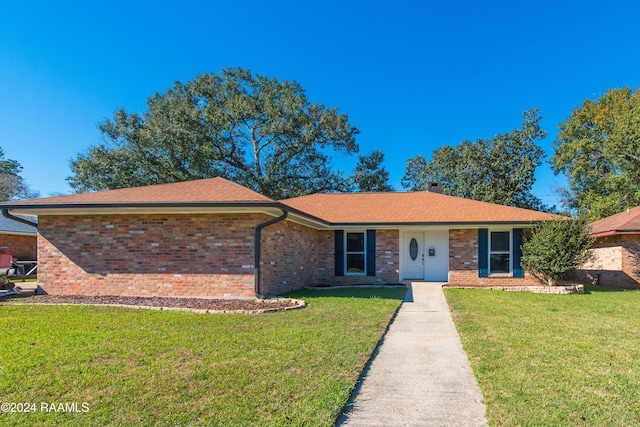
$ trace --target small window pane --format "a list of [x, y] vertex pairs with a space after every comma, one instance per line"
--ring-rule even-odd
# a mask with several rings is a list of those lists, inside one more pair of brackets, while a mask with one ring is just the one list
[[416, 239], [412, 238], [410, 242], [409, 249], [411, 260], [415, 261], [417, 257], [418, 253], [418, 244]]
[[365, 269], [365, 258], [363, 254], [347, 254], [346, 267], [348, 273], [364, 273]]
[[503, 273], [510, 273], [509, 266], [509, 254], [490, 254], [490, 274]]
[[364, 233], [347, 233], [347, 252], [364, 252]]
[[507, 232], [492, 232], [491, 235], [491, 249], [490, 247], [491, 252], [507, 252], [510, 250], [509, 237], [510, 232], [506, 231]]

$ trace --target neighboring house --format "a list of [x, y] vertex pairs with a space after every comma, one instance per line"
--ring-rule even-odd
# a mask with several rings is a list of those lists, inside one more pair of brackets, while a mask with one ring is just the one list
[[447, 281], [452, 284], [485, 286], [533, 284], [533, 279], [520, 267], [520, 245], [523, 229], [538, 221], [558, 218], [549, 214], [449, 196], [435, 192], [318, 194], [277, 201], [221, 178], [72, 195], [0, 204], [0, 208], [15, 213], [39, 215], [39, 282], [42, 289], [51, 294], [87, 294], [236, 297], [277, 294], [307, 286], [322, 285], [394, 284], [406, 280]]
[[602, 285], [630, 288], [640, 287], [640, 206], [600, 220], [590, 224], [590, 236], [596, 239], [592, 251], [595, 256], [594, 261], [583, 266], [581, 270], [575, 271], [572, 277], [578, 280], [593, 280]]
[[[36, 260], [37, 230], [35, 227], [6, 217], [0, 214], [0, 246], [8, 247], [14, 257], [20, 260]], [[35, 217], [20, 217], [31, 222], [38, 222]]]

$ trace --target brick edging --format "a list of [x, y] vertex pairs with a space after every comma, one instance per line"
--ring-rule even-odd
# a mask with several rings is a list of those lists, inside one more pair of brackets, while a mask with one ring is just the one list
[[578, 284], [551, 286], [537, 285], [499, 286], [476, 286], [454, 285], [448, 285], [444, 284], [442, 288], [461, 289], [473, 289], [494, 290], [498, 290], [516, 292], [526, 292], [550, 294], [584, 294], [584, 285]]
[[[261, 314], [269, 312], [287, 311], [292, 310], [301, 309], [306, 307], [306, 302], [302, 300], [290, 299], [285, 299], [289, 301], [294, 301], [296, 305], [288, 307], [269, 308], [252, 310], [226, 310], [204, 309], [199, 309], [183, 307], [169, 307], [147, 306], [120, 304], [99, 304], [77, 303], [35, 303], [31, 302], [22, 304], [50, 306], [61, 305], [80, 305], [102, 307], [115, 307], [135, 309], [147, 309], [161, 311], [187, 311], [202, 314], [233, 314], [237, 313], [242, 314]], [[272, 303], [276, 303], [275, 299]]]

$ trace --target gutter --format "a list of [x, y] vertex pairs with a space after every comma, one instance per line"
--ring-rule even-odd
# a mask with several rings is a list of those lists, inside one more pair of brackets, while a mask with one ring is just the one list
[[281, 207], [283, 213], [281, 216], [270, 220], [264, 223], [258, 224], [255, 229], [254, 240], [254, 290], [257, 298], [266, 298], [260, 292], [260, 272], [261, 252], [260, 247], [261, 233], [262, 229], [282, 221], [286, 219], [288, 215], [288, 211]]
[[34, 227], [38, 230], [38, 223], [33, 222], [23, 218], [15, 216], [10, 213], [8, 208], [3, 208], [2, 211], [2, 215], [9, 219]]
[[596, 233], [590, 234], [589, 237], [593, 238], [597, 238], [613, 236], [618, 235], [635, 235], [640, 234], [640, 230], [609, 230], [611, 231], [607, 231]]

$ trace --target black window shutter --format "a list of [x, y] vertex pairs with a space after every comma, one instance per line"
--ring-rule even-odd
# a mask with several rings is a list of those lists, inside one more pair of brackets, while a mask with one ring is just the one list
[[376, 276], [376, 230], [366, 230], [366, 237], [367, 245], [366, 252], [367, 250], [366, 257], [367, 257], [366, 274], [368, 276]]
[[522, 249], [521, 250], [522, 240], [522, 228], [514, 228], [512, 233], [513, 259], [513, 278], [524, 278], [524, 271], [521, 265]]
[[344, 230], [335, 230], [335, 276], [344, 276], [344, 250], [345, 252], [344, 244]]
[[478, 229], [478, 277], [488, 277], [488, 229]]

